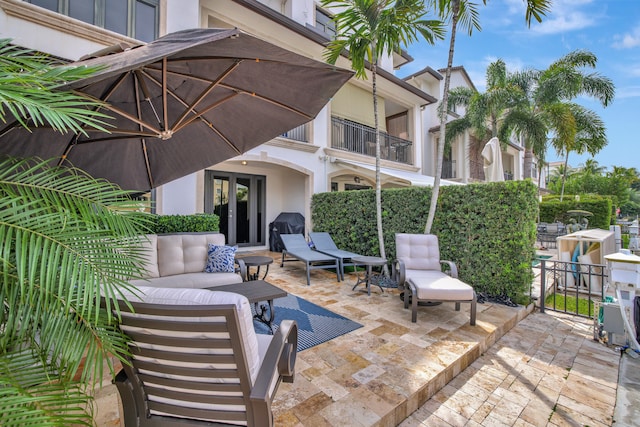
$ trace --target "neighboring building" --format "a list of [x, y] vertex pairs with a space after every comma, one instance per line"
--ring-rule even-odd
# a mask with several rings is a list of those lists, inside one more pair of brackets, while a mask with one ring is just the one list
[[[156, 212], [162, 214], [186, 214], [213, 211], [221, 216], [221, 232], [225, 233], [228, 243], [254, 247], [267, 247], [269, 236], [268, 224], [281, 212], [301, 212], [306, 220], [306, 231], [310, 230], [310, 200], [314, 193], [375, 187], [375, 145], [371, 80], [354, 79], [344, 86], [314, 120], [237, 157], [162, 186], [153, 193]], [[203, 27], [237, 28], [265, 40], [318, 60], [323, 60], [324, 46], [335, 32], [327, 12], [314, 0], [113, 0], [107, 2], [96, 0], [0, 0], [0, 37], [13, 39], [15, 44], [48, 53], [63, 59], [74, 60], [113, 44], [149, 41], [168, 33], [188, 28]], [[406, 79], [397, 78], [393, 71], [413, 60], [405, 52], [382, 59], [377, 81], [382, 135], [382, 188], [416, 185], [432, 185], [435, 166], [435, 145], [438, 135], [436, 105], [442, 91], [444, 73], [428, 68]], [[483, 180], [482, 164], [476, 165], [477, 157], [467, 155], [477, 144], [467, 135], [447, 152], [444, 177], [461, 182]], [[521, 147], [513, 146], [503, 156], [504, 165], [513, 164], [513, 173], [519, 172]], [[463, 67], [457, 67], [453, 72], [452, 85], [473, 85]], [[349, 69], [349, 60], [341, 58], [337, 65]], [[450, 117], [465, 113], [453, 111]]]

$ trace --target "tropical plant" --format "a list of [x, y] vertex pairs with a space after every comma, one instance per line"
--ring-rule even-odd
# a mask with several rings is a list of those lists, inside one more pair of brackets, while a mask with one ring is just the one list
[[464, 116], [447, 123], [446, 134], [446, 142], [449, 142], [458, 136], [471, 129], [476, 137], [482, 142], [486, 142], [489, 138], [498, 137], [498, 130], [500, 123], [508, 109], [521, 102], [526, 95], [522, 90], [519, 84], [511, 79], [511, 74], [507, 72], [506, 65], [503, 60], [499, 59], [487, 66], [486, 75], [486, 91], [483, 93], [467, 87], [458, 87], [450, 90], [448, 101], [449, 105], [464, 106], [466, 111]]
[[[439, 195], [446, 137], [447, 112], [449, 111], [449, 92], [455, 45], [455, 39], [459, 21], [471, 36], [474, 29], [481, 30], [476, 3], [466, 0], [429, 0], [429, 3], [443, 20], [448, 20], [451, 24], [448, 59], [444, 82], [444, 92], [440, 110], [440, 136], [437, 153], [436, 172], [429, 212], [425, 228], [425, 233], [430, 233], [435, 215]], [[551, 0], [524, 0], [526, 4], [525, 20], [529, 26], [533, 17], [539, 23], [545, 14], [550, 10]], [[487, 0], [483, 0], [486, 6]]]
[[[113, 298], [119, 286], [128, 286], [125, 278], [140, 276], [141, 254], [139, 240], [145, 225], [144, 215], [136, 211], [140, 202], [131, 200], [128, 193], [103, 180], [95, 180], [78, 170], [49, 166], [46, 160], [23, 160], [0, 157], [0, 262], [2, 266], [0, 324], [0, 424], [4, 426], [47, 426], [92, 425], [92, 387], [102, 381], [105, 360], [112, 371], [108, 356], [127, 350], [126, 339], [118, 333], [110, 310], [101, 309], [101, 297]], [[65, 81], [86, 75], [87, 70], [59, 69], [48, 66], [44, 57], [31, 56], [29, 52], [3, 43], [0, 58], [0, 107], [2, 122], [10, 115], [25, 126], [47, 124], [61, 131], [72, 130], [81, 131], [83, 125], [98, 125], [103, 116], [89, 109], [96, 104], [78, 95], [53, 91], [55, 87]]]
[[382, 221], [381, 183], [380, 174], [380, 136], [378, 112], [377, 80], [377, 68], [381, 57], [400, 51], [401, 47], [415, 42], [421, 36], [432, 45], [437, 39], [441, 39], [445, 36], [441, 21], [425, 19], [427, 11], [423, 0], [323, 0], [323, 6], [337, 11], [333, 17], [336, 27], [336, 36], [329, 44], [325, 52], [325, 60], [334, 65], [343, 53], [347, 52], [356, 77], [367, 79], [367, 68], [371, 70], [376, 151], [375, 161], [376, 165], [375, 179], [376, 183], [376, 219], [380, 256], [386, 259]]
[[[561, 154], [565, 154], [565, 170], [567, 165], [569, 153], [573, 151], [579, 154], [587, 152], [594, 155], [607, 144], [604, 122], [596, 113], [571, 101], [581, 95], [594, 98], [606, 107], [613, 98], [615, 89], [611, 80], [597, 73], [587, 72], [584, 68], [595, 68], [598, 59], [592, 52], [578, 50], [569, 53], [553, 63], [545, 70], [528, 72], [522, 75], [520, 79], [523, 89], [528, 93], [528, 102], [520, 104], [507, 115], [502, 129], [503, 135], [507, 136], [513, 131], [522, 136], [525, 143], [525, 175], [530, 171], [531, 159], [534, 155], [540, 157], [547, 149], [547, 140]], [[566, 175], [562, 176], [562, 183], [566, 182]], [[561, 188], [561, 199], [565, 192]]]
[[7, 114], [26, 128], [48, 125], [57, 131], [67, 130], [84, 133], [83, 126], [104, 130], [106, 116], [97, 110], [100, 103], [73, 92], [52, 90], [60, 85], [86, 77], [95, 72], [96, 68], [80, 67], [51, 67], [51, 60], [46, 56], [33, 51], [12, 45], [10, 39], [0, 39], [0, 122], [6, 122]]

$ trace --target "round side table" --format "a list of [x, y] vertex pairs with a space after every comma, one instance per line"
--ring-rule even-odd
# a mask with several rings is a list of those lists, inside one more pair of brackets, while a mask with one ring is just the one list
[[[269, 265], [273, 263], [273, 258], [266, 256], [245, 256], [237, 258], [243, 260], [247, 268], [247, 281], [256, 280], [264, 280], [268, 273], [269, 269]], [[259, 279], [260, 270], [261, 266], [266, 266], [266, 268], [263, 277]], [[257, 267], [255, 273], [250, 273], [250, 267]]]
[[388, 262], [385, 258], [369, 256], [360, 256], [358, 257], [353, 257], [352, 262], [356, 265], [363, 265], [367, 268], [363, 278], [358, 275], [357, 281], [352, 290], [354, 290], [361, 284], [365, 284], [369, 297], [371, 294], [371, 286], [372, 282], [380, 288], [382, 293], [384, 290], [377, 279], [382, 273], [373, 273], [373, 267], [383, 267]]

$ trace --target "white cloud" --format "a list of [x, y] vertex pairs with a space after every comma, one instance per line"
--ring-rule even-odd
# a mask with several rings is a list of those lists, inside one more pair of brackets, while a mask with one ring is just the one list
[[611, 45], [615, 48], [620, 49], [625, 49], [632, 48], [640, 46], [640, 28], [634, 28], [632, 31], [622, 35], [614, 35], [614, 43]]
[[[593, 0], [554, 0], [550, 12], [543, 18], [541, 23], [537, 23], [533, 18], [531, 28], [534, 33], [545, 35], [553, 34], [584, 29], [593, 26], [597, 24], [597, 20], [592, 11], [586, 11], [587, 8], [594, 3]], [[524, 16], [526, 4], [524, 0], [504, 0], [509, 14]]]
[[631, 98], [636, 98], [640, 97], [640, 86], [628, 86], [623, 88], [619, 88], [616, 92], [616, 99]]

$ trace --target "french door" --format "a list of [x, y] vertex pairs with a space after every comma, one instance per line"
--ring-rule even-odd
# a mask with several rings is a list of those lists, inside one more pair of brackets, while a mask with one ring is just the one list
[[205, 192], [204, 203], [205, 213], [214, 213], [220, 217], [220, 232], [224, 234], [227, 244], [242, 246], [260, 246], [265, 244], [265, 206], [266, 176], [213, 171], [207, 170], [205, 174]]

